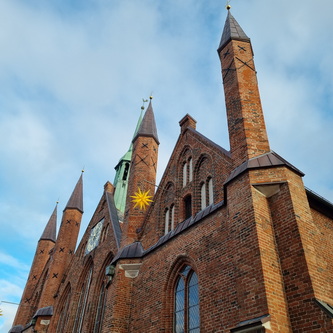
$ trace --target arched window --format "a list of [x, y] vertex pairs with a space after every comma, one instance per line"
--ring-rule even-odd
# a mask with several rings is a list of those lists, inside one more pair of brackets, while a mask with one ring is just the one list
[[89, 291], [92, 275], [92, 266], [91, 266], [81, 286], [80, 291], [79, 290], [80, 295], [78, 303], [77, 308], [73, 330], [72, 332], [75, 333], [80, 333], [81, 331], [84, 316], [85, 312], [87, 299], [88, 297]]
[[174, 219], [175, 211], [175, 207], [173, 204], [171, 207], [171, 217], [170, 226], [170, 230], [173, 230], [174, 228]]
[[174, 229], [174, 223], [175, 207], [173, 203], [170, 208], [166, 208], [165, 213], [165, 234], [166, 234], [170, 231]]
[[125, 163], [125, 166], [123, 175], [122, 180], [125, 181], [127, 180], [129, 168], [129, 163]]
[[169, 218], [170, 214], [169, 209], [168, 207], [165, 212], [165, 234], [167, 234], [169, 230]]
[[70, 291], [70, 287], [67, 289], [69, 289], [67, 295], [60, 311], [61, 311], [58, 321], [57, 327], [56, 329], [56, 333], [62, 333], [66, 331], [65, 328], [68, 321], [69, 315], [69, 310], [68, 312], [69, 306], [71, 293]]
[[199, 294], [198, 279], [197, 275], [194, 271], [190, 266], [184, 266], [182, 270], [178, 274], [178, 278], [176, 282], [174, 298], [174, 333], [200, 333], [200, 322], [199, 299]]
[[210, 178], [208, 180], [208, 191], [209, 205], [213, 204], [214, 202], [213, 187], [213, 180], [214, 179]]
[[102, 324], [104, 315], [105, 303], [106, 297], [105, 288], [105, 284], [103, 283], [101, 287], [98, 301], [97, 310], [95, 320], [94, 329], [93, 333], [100, 333], [102, 328]]
[[192, 200], [191, 195], [189, 195], [184, 198], [184, 203], [185, 219], [186, 219], [192, 216]]
[[207, 204], [206, 203], [206, 185], [207, 184], [203, 183], [201, 185], [201, 209], [202, 211], [205, 207], [206, 209]]
[[193, 163], [192, 158], [189, 158], [188, 162], [189, 166], [189, 181], [190, 183], [193, 179]]
[[187, 183], [187, 163], [184, 163], [183, 166], [183, 187], [185, 187]]

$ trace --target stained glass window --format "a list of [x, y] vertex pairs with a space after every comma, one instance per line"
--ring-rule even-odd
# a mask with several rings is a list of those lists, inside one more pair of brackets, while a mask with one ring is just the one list
[[177, 281], [175, 290], [174, 319], [174, 333], [200, 333], [200, 322], [199, 301], [199, 297], [198, 278], [196, 273], [192, 270], [190, 266], [186, 266], [179, 272], [179, 276]]

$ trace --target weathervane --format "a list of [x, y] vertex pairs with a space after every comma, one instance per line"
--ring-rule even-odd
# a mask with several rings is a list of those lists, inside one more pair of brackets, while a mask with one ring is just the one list
[[141, 108], [143, 111], [145, 103], [149, 102], [148, 101], [148, 99], [146, 99], [142, 98], [143, 104]]

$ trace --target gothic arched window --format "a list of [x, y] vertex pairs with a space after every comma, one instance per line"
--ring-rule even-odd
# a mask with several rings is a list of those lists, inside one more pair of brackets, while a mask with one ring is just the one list
[[190, 266], [184, 266], [178, 273], [178, 278], [176, 282], [174, 297], [174, 333], [200, 333], [200, 322], [199, 299], [199, 294], [198, 279], [197, 275], [194, 271]]
[[213, 186], [213, 179], [210, 177], [208, 180], [208, 200], [209, 198], [208, 204], [210, 205], [214, 203]]
[[83, 320], [85, 312], [86, 306], [92, 275], [92, 266], [91, 266], [82, 284], [79, 292], [80, 294], [76, 312], [74, 325], [72, 333], [79, 333], [81, 332]]
[[57, 333], [61, 333], [65, 332], [65, 328], [68, 321], [69, 315], [69, 306], [71, 294], [70, 287], [68, 287], [67, 294], [63, 303], [62, 304], [60, 315], [58, 321], [56, 332]]
[[183, 165], [183, 186], [184, 188], [187, 184], [187, 165], [186, 161]]
[[201, 185], [201, 190], [200, 188], [201, 196], [201, 210], [202, 210], [207, 207], [206, 198], [206, 184], [203, 182]]
[[175, 207], [173, 203], [170, 208], [166, 208], [165, 213], [165, 234], [166, 234], [170, 231], [174, 229], [174, 223]]
[[106, 297], [105, 288], [105, 284], [103, 283], [100, 290], [98, 301], [97, 310], [95, 320], [94, 329], [93, 333], [97, 333], [101, 332], [102, 325], [104, 314], [105, 303]]

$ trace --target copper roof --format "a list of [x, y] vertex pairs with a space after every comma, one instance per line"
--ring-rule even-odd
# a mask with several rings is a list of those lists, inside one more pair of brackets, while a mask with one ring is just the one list
[[250, 41], [250, 39], [245, 33], [238, 23], [229, 11], [227, 16], [222, 35], [218, 50], [219, 53], [227, 43], [231, 40]]
[[56, 241], [56, 233], [57, 215], [57, 204], [48, 222], [40, 239], [41, 240], [50, 240], [54, 242]]
[[83, 175], [82, 173], [78, 181], [70, 198], [64, 210], [69, 209], [77, 209], [81, 212], [83, 213]]

